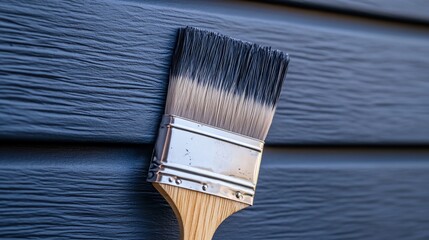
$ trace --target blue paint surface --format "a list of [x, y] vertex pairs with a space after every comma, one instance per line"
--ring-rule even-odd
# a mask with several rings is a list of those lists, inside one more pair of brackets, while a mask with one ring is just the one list
[[268, 5], [260, 4], [255, 12], [245, 3], [242, 9], [220, 4], [208, 12], [192, 10], [189, 5], [172, 7], [165, 3], [148, 4], [129, 1], [104, 1], [78, 2], [48, 0], [44, 1], [13, 1], [0, 3], [0, 138], [4, 139], [125, 143], [153, 143], [164, 107], [170, 61], [178, 28], [188, 25], [217, 32], [246, 41], [254, 42], [290, 53], [292, 59], [272, 127], [267, 140], [271, 144], [300, 144], [305, 143], [328, 144], [387, 144], [426, 144], [429, 140], [429, 85], [427, 78], [429, 71], [429, 32], [424, 29], [392, 24], [388, 25], [373, 21], [358, 21], [336, 17], [290, 11], [286, 8], [275, 9]]
[[[429, 235], [429, 194], [426, 190], [429, 177], [428, 151], [422, 150], [376, 150], [298, 149], [268, 148], [265, 152], [254, 206], [233, 215], [222, 224], [216, 233], [215, 239], [415, 239], [427, 239]], [[42, 144], [25, 144], [13, 143], [0, 146], [0, 239], [24, 238], [65, 239], [178, 239], [178, 224], [170, 207], [145, 179], [152, 146], [140, 145], [106, 146], [100, 145]]]

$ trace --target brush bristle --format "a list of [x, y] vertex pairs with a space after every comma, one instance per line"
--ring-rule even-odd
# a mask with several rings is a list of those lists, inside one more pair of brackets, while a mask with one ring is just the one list
[[250, 43], [237, 40], [218, 34], [194, 28], [188, 27], [179, 30], [178, 39], [172, 62], [166, 106], [166, 114], [171, 114], [258, 139], [265, 140], [272, 121], [284, 78], [286, 74], [289, 59], [288, 55], [280, 51]]

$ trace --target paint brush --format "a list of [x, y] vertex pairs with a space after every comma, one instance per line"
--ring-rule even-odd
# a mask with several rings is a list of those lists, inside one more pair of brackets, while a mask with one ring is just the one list
[[172, 61], [165, 113], [161, 122], [152, 160], [148, 174], [148, 179], [165, 198], [174, 210], [181, 228], [181, 240], [198, 240], [211, 239], [216, 229], [222, 221], [235, 212], [253, 204], [254, 197], [264, 142], [273, 118], [287, 69], [289, 59], [288, 55], [280, 51], [227, 37], [220, 34], [194, 28], [188, 27], [179, 30], [177, 42]]

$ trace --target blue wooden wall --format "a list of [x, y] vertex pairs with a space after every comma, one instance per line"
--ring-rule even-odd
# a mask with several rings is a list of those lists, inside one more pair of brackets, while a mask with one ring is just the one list
[[0, 239], [178, 239], [178, 224], [170, 207], [145, 179], [157, 127], [164, 106], [170, 60], [177, 28], [189, 25], [215, 31], [289, 52], [292, 58], [289, 72], [265, 151], [254, 205], [230, 217], [218, 229], [214, 239], [429, 239], [429, 117], [429, 12], [425, 1], [324, 1], [220, 2], [98, 0], [94, 1], [17, 1], [0, 2]]

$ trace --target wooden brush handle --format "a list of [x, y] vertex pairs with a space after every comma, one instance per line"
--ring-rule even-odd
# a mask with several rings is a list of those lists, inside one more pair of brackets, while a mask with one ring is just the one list
[[228, 216], [250, 205], [199, 192], [164, 184], [157, 183], [153, 183], [154, 187], [163, 195], [173, 209], [178, 220], [181, 230], [181, 240], [211, 240], [217, 228]]

